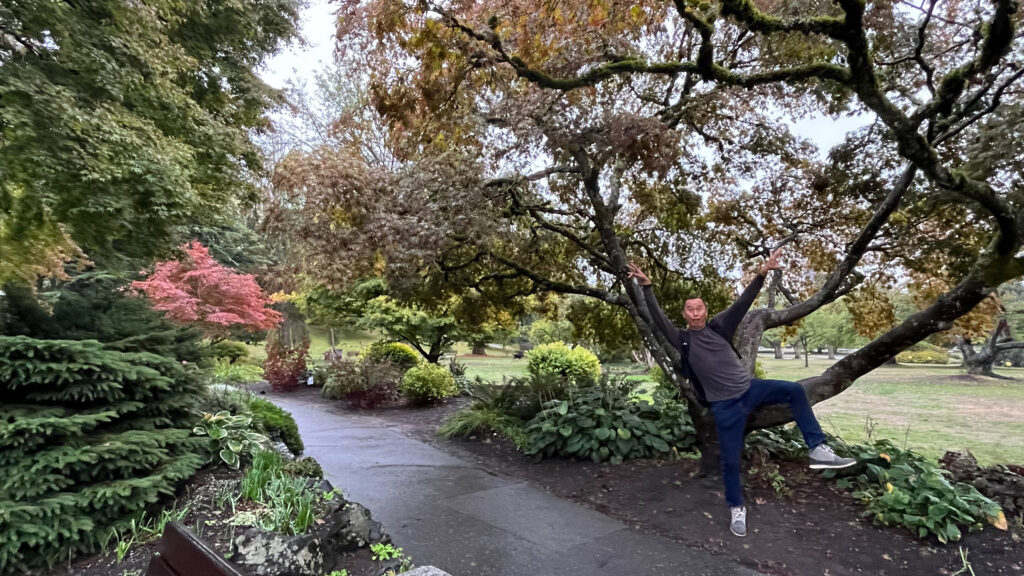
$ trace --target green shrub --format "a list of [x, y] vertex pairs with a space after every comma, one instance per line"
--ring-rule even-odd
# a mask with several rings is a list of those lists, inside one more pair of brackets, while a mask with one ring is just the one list
[[656, 385], [656, 389], [668, 397], [675, 398], [679, 398], [679, 390], [675, 383], [672, 382], [660, 366], [656, 365], [649, 370], [648, 376]]
[[361, 356], [363, 360], [378, 363], [389, 362], [394, 364], [405, 370], [407, 370], [421, 363], [421, 355], [408, 345], [400, 342], [390, 342], [381, 340], [373, 343], [363, 352]]
[[223, 384], [212, 384], [206, 390], [200, 408], [202, 412], [215, 413], [222, 411], [227, 411], [231, 413], [239, 413], [249, 411], [248, 401], [253, 395], [246, 390], [239, 388]]
[[226, 358], [222, 358], [217, 360], [214, 366], [212, 374], [212, 381], [220, 383], [230, 383], [243, 384], [261, 381], [263, 377], [263, 371], [259, 366], [243, 363], [232, 363]]
[[3, 471], [0, 494], [0, 572], [23, 572], [98, 549], [113, 530], [123, 531], [147, 506], [174, 492], [179, 484], [192, 477], [207, 457], [206, 440], [191, 435], [201, 391], [198, 372], [174, 359], [147, 353], [127, 353], [111, 350], [97, 341], [36, 340], [24, 337], [0, 337], [0, 467]]
[[806, 457], [807, 453], [807, 448], [802, 435], [798, 427], [794, 425], [783, 425], [770, 428], [756, 430], [747, 435], [745, 446], [748, 451], [758, 453], [768, 457], [776, 457], [784, 459], [796, 459]]
[[949, 354], [946, 349], [923, 342], [915, 343], [911, 348], [898, 354], [896, 357], [897, 363], [914, 364], [947, 364], [949, 360]]
[[284, 464], [283, 471], [295, 477], [323, 479], [323, 472], [322, 468], [314, 458], [307, 456]]
[[465, 363], [459, 361], [454, 355], [450, 360], [448, 368], [455, 380], [455, 382], [460, 394], [468, 394], [472, 385], [472, 381], [466, 376], [466, 367]]
[[755, 364], [754, 369], [753, 378], [758, 379], [767, 379], [768, 377], [766, 370], [762, 364], [759, 359], [755, 359]]
[[332, 399], [344, 399], [349, 393], [367, 388], [367, 376], [364, 372], [364, 363], [358, 360], [340, 359], [331, 362], [323, 366], [324, 374], [324, 384], [320, 394], [325, 398]]
[[239, 469], [242, 456], [263, 450], [263, 444], [267, 441], [267, 437], [252, 431], [252, 415], [244, 412], [234, 416], [225, 410], [214, 414], [206, 413], [198, 424], [193, 428], [193, 432], [200, 436], [209, 436], [213, 449], [227, 466], [235, 470]]
[[322, 364], [317, 364], [312, 367], [313, 385], [322, 388], [326, 384], [330, 371], [330, 367], [333, 361]]
[[447, 368], [433, 364], [423, 363], [408, 370], [403, 377], [400, 389], [402, 393], [416, 401], [432, 401], [458, 395], [459, 390], [451, 373]]
[[353, 392], [346, 396], [346, 399], [352, 407], [359, 408], [371, 409], [396, 402], [402, 398], [399, 392], [399, 384], [394, 381], [382, 381], [363, 390]]
[[372, 408], [395, 401], [399, 399], [398, 387], [401, 381], [403, 369], [388, 361], [377, 362], [369, 360], [359, 361], [345, 359], [331, 362], [327, 371], [326, 381], [321, 393], [323, 397], [331, 399], [346, 399], [353, 407]]
[[[43, 340], [96, 340], [104, 343], [106, 349], [127, 352], [147, 352], [195, 364], [203, 364], [210, 348], [202, 344], [198, 330], [178, 327], [166, 319], [163, 313], [153, 310], [148, 300], [127, 287], [128, 281], [103, 272], [90, 272], [78, 276], [56, 290], [38, 294], [27, 288], [6, 283], [1, 290], [8, 294], [0, 299], [0, 333], [8, 335], [22, 335]], [[47, 299], [53, 308], [47, 310], [40, 304], [39, 298]]]
[[898, 354], [896, 358], [898, 363], [909, 364], [947, 364], [949, 360], [949, 356], [947, 352], [938, 352], [923, 350], [921, 351], [905, 351]]
[[477, 434], [483, 435], [491, 432], [495, 432], [513, 441], [520, 450], [525, 449], [527, 439], [525, 435], [523, 421], [497, 409], [472, 406], [449, 415], [442, 423], [437, 432], [441, 436], [448, 438], [455, 437], [467, 437]]
[[246, 390], [224, 385], [214, 385], [209, 388], [202, 408], [204, 412], [214, 413], [225, 411], [235, 414], [246, 412], [251, 413], [254, 430], [276, 440], [283, 442], [294, 455], [300, 455], [304, 448], [296, 423], [290, 414], [271, 402]]
[[[840, 478], [836, 484], [843, 489], [853, 489], [852, 496], [868, 506], [864, 516], [873, 518], [875, 523], [890, 526], [900, 524], [922, 539], [932, 533], [941, 543], [961, 540], [963, 527], [973, 532], [981, 529], [988, 520], [1004, 516], [999, 505], [982, 495], [971, 484], [952, 482], [949, 478], [949, 472], [940, 468], [937, 464], [918, 454], [898, 448], [890, 441], [884, 440], [868, 445], [849, 445], [834, 439], [830, 443], [840, 454], [856, 458], [863, 464], [863, 472], [856, 476]], [[835, 476], [835, 471], [826, 471], [826, 477]]]
[[564, 376], [550, 375], [532, 375], [510, 378], [502, 384], [492, 384], [479, 379], [470, 386], [469, 394], [474, 400], [474, 405], [498, 409], [525, 422], [533, 418], [542, 409], [542, 405], [545, 401], [568, 398], [571, 388]]
[[625, 381], [613, 384], [606, 382], [601, 385], [573, 390], [568, 400], [554, 400], [545, 403], [543, 410], [527, 423], [525, 433], [527, 437], [525, 454], [582, 458], [589, 458], [596, 462], [608, 460], [614, 463], [629, 459], [683, 451], [694, 444], [696, 437], [684, 405], [655, 393], [652, 403], [630, 401], [631, 384]]
[[249, 356], [249, 349], [245, 343], [227, 340], [222, 340], [210, 345], [210, 354], [216, 358], [226, 358], [232, 363], [238, 360]]
[[257, 429], [271, 437], [282, 441], [291, 453], [297, 456], [303, 452], [304, 446], [296, 423], [291, 414], [269, 401], [255, 395], [250, 395], [247, 405], [250, 412], [253, 416], [253, 422]]
[[601, 366], [597, 356], [585, 348], [577, 346], [571, 349], [562, 342], [556, 342], [538, 346], [526, 353], [529, 374], [540, 376], [556, 376], [566, 379], [571, 386], [584, 386], [594, 384], [601, 375]]
[[971, 484], [982, 494], [1000, 505], [1008, 519], [1016, 516], [1018, 525], [1024, 522], [1024, 467], [1018, 466], [995, 465], [983, 468], [978, 463], [970, 451], [960, 452], [947, 451], [939, 461], [943, 469], [948, 470], [954, 480]]

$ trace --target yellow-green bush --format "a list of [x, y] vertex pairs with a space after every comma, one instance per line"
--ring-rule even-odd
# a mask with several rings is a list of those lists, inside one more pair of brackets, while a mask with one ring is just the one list
[[223, 340], [210, 345], [210, 354], [215, 358], [227, 358], [230, 362], [234, 362], [238, 360], [249, 356], [249, 349], [245, 343], [227, 340]]
[[421, 401], [430, 401], [455, 396], [459, 393], [454, 377], [448, 369], [439, 365], [423, 363], [409, 369], [402, 378], [401, 392], [414, 400]]
[[947, 364], [949, 360], [949, 356], [948, 351], [942, 348], [925, 343], [918, 343], [909, 349], [899, 353], [896, 357], [897, 362], [908, 364]]
[[563, 342], [556, 342], [538, 346], [526, 353], [529, 373], [539, 377], [557, 376], [566, 379], [570, 385], [581, 386], [595, 383], [601, 375], [601, 366], [598, 357], [591, 351], [579, 346], [571, 349]]
[[373, 343], [362, 353], [362, 359], [377, 363], [386, 362], [392, 363], [402, 368], [403, 370], [411, 368], [417, 365], [421, 362], [421, 355], [410, 346], [406, 344], [398, 342], [390, 342], [381, 340]]

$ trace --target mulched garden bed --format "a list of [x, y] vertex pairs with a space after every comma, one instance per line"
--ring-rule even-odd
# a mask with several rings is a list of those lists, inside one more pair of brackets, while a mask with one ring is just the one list
[[[356, 413], [372, 415], [387, 421], [403, 433], [486, 469], [538, 485], [555, 495], [579, 502], [646, 532], [729, 557], [765, 573], [779, 576], [800, 575], [910, 574], [953, 575], [964, 567], [960, 551], [962, 547], [976, 575], [1024, 574], [1024, 535], [1019, 518], [1012, 518], [1009, 533], [987, 527], [983, 532], [966, 535], [962, 541], [944, 546], [934, 541], [916, 539], [903, 527], [881, 528], [861, 516], [865, 509], [847, 493], [837, 489], [834, 484], [797, 462], [777, 462], [786, 487], [778, 494], [767, 478], [747, 475], [748, 537], [739, 539], [728, 532], [728, 512], [719, 478], [697, 478], [698, 463], [693, 460], [643, 460], [614, 465], [584, 461], [546, 460], [538, 462], [517, 452], [509, 442], [495, 436], [449, 441], [434, 434], [442, 418], [468, 403], [466, 399], [453, 399], [432, 407], [396, 407], [372, 411], [349, 409]], [[311, 389], [299, 394], [314, 394]]]

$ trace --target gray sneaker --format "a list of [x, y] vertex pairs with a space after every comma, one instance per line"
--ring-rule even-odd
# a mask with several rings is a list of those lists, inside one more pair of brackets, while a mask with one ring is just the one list
[[811, 469], [839, 469], [848, 467], [854, 465], [857, 461], [851, 458], [845, 458], [837, 456], [831, 447], [823, 443], [811, 450], [809, 454]]
[[731, 518], [730, 528], [732, 533], [737, 536], [741, 537], [745, 536], [747, 531], [746, 526], [746, 509], [742, 506], [730, 508]]

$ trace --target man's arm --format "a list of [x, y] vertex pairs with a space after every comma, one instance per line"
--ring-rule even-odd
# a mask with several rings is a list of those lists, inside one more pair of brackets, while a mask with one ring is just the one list
[[653, 287], [649, 284], [643, 286], [643, 293], [652, 317], [656, 326], [666, 337], [673, 346], [678, 348], [680, 344], [680, 331], [669, 319], [658, 303], [653, 291]]
[[730, 306], [725, 310], [714, 317], [711, 321], [721, 327], [723, 336], [730, 341], [743, 318], [754, 302], [763, 286], [765, 279], [764, 274], [758, 274], [755, 278], [745, 289], [738, 299]]
[[634, 263], [629, 263], [630, 278], [635, 279], [642, 288], [642, 292], [653, 320], [656, 326], [666, 337], [674, 347], [679, 348], [681, 341], [681, 337], [679, 329], [670, 321], [658, 303], [653, 291], [650, 280]]
[[768, 273], [781, 267], [778, 260], [781, 253], [781, 247], [774, 250], [766, 261], [761, 267], [757, 276], [746, 288], [738, 299], [727, 309], [713, 318], [711, 322], [714, 323], [722, 329], [720, 333], [730, 342], [740, 323], [755, 300], [761, 289]]

